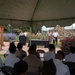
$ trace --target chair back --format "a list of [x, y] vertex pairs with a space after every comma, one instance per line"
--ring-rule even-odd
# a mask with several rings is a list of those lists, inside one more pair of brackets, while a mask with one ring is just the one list
[[38, 49], [37, 52], [40, 53], [45, 53], [45, 51], [43, 50]]
[[43, 62], [42, 75], [56, 75], [56, 67], [53, 61], [53, 59], [48, 60], [50, 61], [45, 61]]
[[39, 54], [42, 62], [44, 59], [44, 55], [45, 51], [40, 49], [38, 49], [37, 51]]
[[68, 66], [70, 71], [71, 75], [75, 75], [75, 63], [73, 62], [64, 62], [64, 64]]
[[36, 73], [32, 72], [26, 72], [25, 75], [38, 75]]
[[1, 69], [4, 74], [7, 75], [12, 75], [13, 69], [12, 67], [7, 66], [3, 66]]

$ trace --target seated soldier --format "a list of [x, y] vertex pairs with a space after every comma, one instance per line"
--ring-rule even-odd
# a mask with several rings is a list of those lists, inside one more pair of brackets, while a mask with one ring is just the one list
[[21, 60], [17, 57], [16, 56], [15, 54], [16, 50], [16, 46], [13, 45], [9, 47], [10, 54], [5, 58], [4, 62], [5, 66], [14, 67], [14, 64], [19, 61]]
[[[8, 54], [10, 54], [9, 48], [4, 55], [5, 58]], [[11, 42], [9, 46], [10, 47], [11, 46], [15, 46], [14, 42]]]
[[17, 46], [17, 50], [18, 49], [15, 54], [16, 54], [17, 58], [18, 56], [22, 61], [23, 58], [27, 56], [26, 52], [22, 50], [23, 45], [22, 44], [20, 41]]
[[50, 44], [49, 47], [49, 51], [44, 54], [44, 61], [48, 61], [48, 60], [56, 58], [55, 57], [55, 53], [54, 55], [55, 50], [55, 46], [52, 44]]
[[32, 72], [36, 74], [39, 74], [41, 70], [41, 60], [37, 58], [35, 54], [36, 50], [35, 44], [34, 44], [30, 46], [28, 51], [29, 53], [29, 55], [23, 59], [23, 60], [27, 62], [28, 66], [28, 68], [27, 72]]
[[70, 54], [66, 55], [65, 60], [66, 61], [71, 62], [75, 62], [75, 47], [74, 46], [70, 46]]
[[25, 75], [26, 72], [28, 68], [28, 64], [24, 61], [20, 61], [16, 63], [15, 62], [14, 69], [14, 70], [12, 75]]
[[58, 51], [56, 55], [55, 56], [56, 59], [53, 59], [53, 61], [56, 67], [56, 75], [70, 75], [70, 72], [68, 66], [62, 63], [62, 61], [64, 58], [64, 53], [62, 51]]

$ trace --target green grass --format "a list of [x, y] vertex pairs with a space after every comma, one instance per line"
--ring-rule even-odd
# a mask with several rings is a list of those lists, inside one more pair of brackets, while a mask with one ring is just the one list
[[19, 41], [19, 36], [17, 34], [16, 39], [16, 41]]
[[56, 49], [57, 48], [61, 47], [59, 45], [55, 45]]
[[0, 54], [0, 58], [1, 58], [3, 62], [4, 60], [4, 54]]

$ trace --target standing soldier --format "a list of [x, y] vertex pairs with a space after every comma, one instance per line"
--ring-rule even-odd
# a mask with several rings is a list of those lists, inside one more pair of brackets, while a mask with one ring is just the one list
[[39, 40], [41, 38], [41, 34], [39, 30], [36, 35]]
[[50, 30], [47, 32], [47, 36], [50, 43], [51, 43], [52, 34]]
[[52, 35], [53, 35], [53, 44], [57, 43], [56, 44], [57, 46], [58, 43], [58, 38], [59, 34], [58, 34], [57, 30], [55, 30]]

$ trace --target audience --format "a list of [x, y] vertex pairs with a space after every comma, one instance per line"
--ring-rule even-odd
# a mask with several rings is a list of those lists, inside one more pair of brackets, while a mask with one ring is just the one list
[[36, 50], [37, 48], [36, 44], [32, 44], [34, 45], [29, 48], [35, 51], [32, 53], [38, 58], [40, 59], [40, 55]]
[[37, 58], [35, 54], [34, 55], [35, 51], [36, 53], [35, 44], [34, 44], [30, 46], [28, 51], [29, 53], [29, 55], [23, 59], [23, 60], [27, 62], [28, 66], [28, 68], [27, 72], [32, 72], [36, 74], [39, 74], [41, 70], [41, 60]]
[[16, 63], [15, 62], [14, 68], [13, 75], [25, 75], [26, 72], [28, 68], [28, 64], [24, 61], [20, 61]]
[[66, 55], [65, 60], [66, 61], [71, 62], [75, 62], [75, 47], [74, 46], [70, 46], [70, 54]]
[[29, 47], [29, 50], [33, 51], [34, 50], [33, 54], [38, 58], [40, 59], [40, 54], [36, 51], [37, 47], [35, 43], [33, 45]]
[[[18, 43], [17, 48], [18, 49], [16, 52], [16, 47], [13, 41], [12, 44], [11, 42], [9, 47], [8, 54], [10, 55], [6, 56], [6, 57], [4, 61], [5, 66], [8, 66], [14, 68], [13, 74], [11, 75], [25, 75], [26, 72], [31, 72], [36, 74], [40, 74], [41, 72], [42, 67], [42, 63], [40, 59], [40, 56], [38, 52], [36, 52], [36, 47], [37, 49], [36, 44], [34, 44], [30, 46], [28, 51], [29, 55], [27, 56], [26, 52], [22, 50], [23, 45], [22, 44], [21, 42]], [[56, 55], [55, 52], [55, 45], [51, 44], [49, 46], [49, 51], [44, 54], [44, 61], [50, 61], [50, 59], [51, 59], [54, 65], [56, 70], [54, 71], [57, 71], [53, 74], [58, 75], [70, 75], [70, 72], [68, 66], [62, 63], [62, 61], [64, 58], [64, 56], [65, 58], [65, 61], [74, 62], [75, 62], [75, 47], [74, 46], [70, 46], [70, 51], [71, 53], [67, 55], [66, 54], [66, 58], [64, 55], [65, 54], [61, 51], [58, 51]], [[0, 58], [0, 67], [2, 67], [3, 66], [2, 61]]]
[[4, 62], [5, 66], [15, 67], [14, 66], [14, 64], [19, 61], [21, 60], [17, 57], [16, 56], [15, 54], [16, 50], [16, 46], [13, 45], [9, 47], [10, 54], [5, 58]]
[[43, 61], [42, 74], [43, 75], [56, 75], [56, 67], [53, 61], [53, 59], [51, 59], [47, 61]]
[[55, 59], [53, 59], [54, 63], [56, 67], [56, 75], [70, 75], [70, 72], [68, 66], [62, 63], [62, 61], [64, 58], [64, 53], [62, 51], [58, 51], [56, 55], [55, 54]]
[[54, 55], [55, 50], [55, 46], [52, 44], [50, 44], [49, 47], [49, 52], [46, 52], [44, 55], [44, 61], [48, 61], [48, 60], [56, 58], [55, 57], [55, 53]]
[[17, 58], [18, 56], [22, 61], [23, 58], [27, 56], [26, 52], [22, 50], [23, 45], [22, 44], [20, 41], [17, 46], [17, 50], [18, 49], [15, 54], [16, 54]]
[[57, 55], [56, 53], [55, 58], [61, 60], [62, 62], [65, 56], [63, 52], [61, 51], [57, 51]]
[[[10, 54], [9, 48], [4, 55], [5, 58], [8, 54]], [[11, 42], [9, 46], [10, 47], [11, 46], [15, 46], [14, 42]]]

